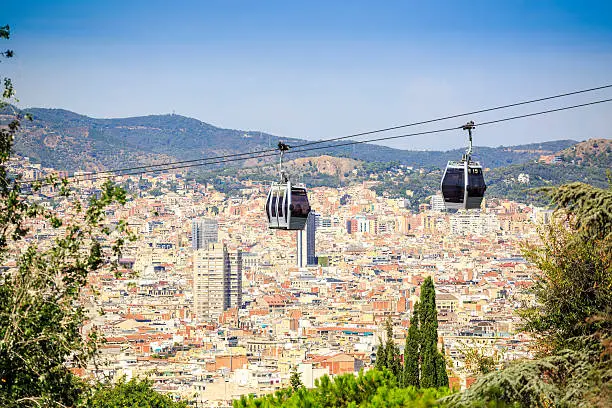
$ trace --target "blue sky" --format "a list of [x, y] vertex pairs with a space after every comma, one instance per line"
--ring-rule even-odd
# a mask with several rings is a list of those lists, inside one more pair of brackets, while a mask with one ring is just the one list
[[[3, 2], [3, 23], [11, 24], [13, 38], [6, 44], [15, 50], [16, 58], [2, 65], [2, 73], [13, 77], [22, 106], [57, 107], [96, 117], [118, 117], [175, 112], [223, 127], [266, 131], [280, 135], [312, 139], [326, 138], [441, 116], [567, 91], [612, 83], [612, 2], [604, 1], [324, 1], [14, 1]], [[594, 107], [478, 129], [475, 144], [498, 146], [567, 138], [612, 137], [612, 103]], [[389, 141], [390, 146], [409, 149], [446, 149], [464, 145], [462, 134]], [[472, 117], [475, 122], [612, 96], [612, 89], [561, 101]], [[460, 124], [461, 120], [419, 128], [424, 130]]]

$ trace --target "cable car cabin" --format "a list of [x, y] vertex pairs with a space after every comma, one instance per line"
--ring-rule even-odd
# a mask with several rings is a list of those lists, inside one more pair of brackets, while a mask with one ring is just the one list
[[290, 181], [285, 183], [273, 183], [267, 198], [266, 205], [266, 212], [268, 219], [270, 229], [299, 230], [304, 230], [308, 216], [310, 212], [310, 207], [305, 187], [292, 186]]
[[481, 205], [486, 189], [482, 168], [478, 162], [468, 161], [455, 162], [449, 161], [446, 168], [441, 184], [442, 193], [445, 205], [447, 209], [479, 209]]

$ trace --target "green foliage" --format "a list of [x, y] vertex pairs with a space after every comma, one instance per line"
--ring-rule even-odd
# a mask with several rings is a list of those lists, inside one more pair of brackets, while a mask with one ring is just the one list
[[525, 247], [525, 256], [540, 269], [541, 273], [533, 290], [536, 298], [536, 303], [521, 310], [524, 326], [538, 341], [540, 358], [516, 362], [504, 369], [483, 376], [466, 392], [449, 397], [443, 401], [451, 406], [465, 407], [497, 403], [521, 407], [608, 407], [612, 397], [612, 240], [612, 219], [610, 190], [605, 190], [579, 183], [574, 183], [547, 191], [558, 209], [556, 221], [541, 231], [542, 244]]
[[168, 396], [159, 393], [153, 390], [150, 381], [138, 379], [133, 379], [127, 382], [123, 379], [113, 385], [102, 386], [97, 389], [86, 405], [87, 408], [121, 408], [134, 407], [163, 408], [184, 408], [188, 407], [184, 403], [176, 402]]
[[[587, 237], [595, 239], [608, 239], [612, 234], [612, 184], [610, 184], [608, 189], [598, 188], [583, 183], [575, 182], [551, 189], [544, 190], [548, 193], [551, 200], [557, 209], [561, 209], [571, 216], [571, 225], [574, 230], [584, 233]], [[606, 172], [609, 179], [610, 175], [609, 168]]]
[[427, 277], [421, 287], [420, 303], [419, 308], [419, 327], [420, 351], [421, 364], [420, 371], [420, 386], [426, 388], [448, 386], [448, 379], [444, 357], [438, 350], [437, 346], [438, 340], [438, 332], [437, 310], [435, 302], [435, 290], [432, 277]]
[[[0, 407], [52, 407], [76, 406], [86, 397], [88, 386], [71, 372], [71, 368], [84, 367], [96, 354], [99, 340], [97, 331], [91, 331], [85, 338], [81, 332], [83, 323], [88, 316], [85, 296], [81, 296], [89, 274], [103, 268], [112, 269], [115, 263], [106, 260], [112, 255], [119, 255], [124, 241], [132, 236], [121, 221], [112, 232], [101, 225], [106, 207], [125, 202], [125, 193], [110, 182], [104, 185], [99, 195], [85, 202], [73, 194], [66, 182], [50, 178], [44, 183], [58, 191], [57, 199], [72, 216], [70, 221], [62, 220], [59, 214], [42, 206], [28, 194], [23, 194], [19, 175], [9, 174], [7, 164], [11, 157], [14, 139], [25, 115], [15, 114], [7, 127], [0, 127], [0, 263], [3, 267], [0, 273]], [[33, 221], [47, 221], [54, 238], [39, 245], [35, 240], [28, 239], [29, 227]], [[13, 112], [9, 103], [15, 101], [15, 92], [9, 79], [3, 79], [4, 89], [0, 107]], [[0, 27], [0, 38], [9, 38], [9, 26]], [[35, 193], [44, 186], [40, 183], [30, 187]], [[103, 249], [100, 240], [110, 244], [110, 251]]]
[[301, 374], [296, 371], [298, 370], [294, 369], [291, 374], [290, 381], [291, 388], [295, 391], [297, 391], [304, 386], [301, 380]]
[[472, 373], [477, 375], [488, 374], [494, 370], [499, 361], [499, 357], [495, 356], [490, 356], [483, 354], [482, 349], [475, 347], [467, 347], [462, 350], [464, 358], [466, 369]]
[[381, 371], [385, 369], [387, 366], [387, 358], [386, 349], [384, 345], [383, 341], [381, 337], [378, 337], [378, 341], [379, 345], [377, 349], [375, 365], [376, 369]]
[[404, 351], [404, 363], [403, 368], [400, 362], [400, 355], [399, 350], [393, 341], [393, 332], [391, 320], [386, 321], [387, 340], [384, 345], [379, 339], [380, 346], [377, 351], [376, 370], [389, 370], [395, 377], [400, 387], [430, 388], [435, 387], [448, 387], [448, 377], [446, 371], [446, 363], [444, 357], [437, 349], [438, 338], [437, 329], [438, 325], [437, 318], [437, 311], [435, 303], [435, 291], [432, 278], [428, 277], [422, 285], [420, 303], [415, 304], [415, 310], [411, 320]]
[[533, 333], [538, 341], [542, 351], [549, 352], [571, 347], [572, 343], [576, 337], [593, 335], [603, 327], [600, 322], [589, 322], [590, 318], [604, 311], [612, 305], [612, 267], [610, 247], [596, 241], [588, 239], [574, 231], [569, 231], [562, 225], [553, 223], [542, 231], [543, 246], [530, 246], [525, 253], [528, 260], [533, 263], [542, 271], [532, 290], [536, 298], [536, 304], [526, 307], [519, 312], [524, 321], [523, 329]]
[[410, 320], [410, 325], [407, 336], [405, 345], [404, 354], [403, 384], [405, 387], [412, 386], [419, 388], [420, 386], [420, 370], [421, 344], [419, 328], [419, 303], [417, 302], [414, 307], [414, 312]]
[[605, 329], [608, 322], [594, 317], [607, 311], [612, 305], [612, 190], [605, 190], [579, 183], [573, 183], [547, 192], [560, 211], [556, 212], [563, 218], [542, 229], [540, 236], [543, 245], [532, 245], [525, 248], [526, 258], [540, 269], [541, 273], [532, 291], [536, 298], [536, 304], [523, 309], [520, 314], [524, 321], [524, 329], [533, 333], [544, 351], [556, 351], [567, 347], [571, 347], [576, 338], [595, 335]]
[[379, 346], [377, 350], [377, 356], [375, 364], [376, 368], [381, 371], [386, 370], [390, 371], [397, 379], [400, 379], [402, 374], [400, 356], [399, 350], [394, 341], [393, 330], [393, 326], [390, 318], [385, 321], [386, 341], [384, 344], [379, 337]]
[[296, 391], [289, 389], [280, 390], [273, 394], [258, 398], [244, 397], [233, 402], [235, 408], [310, 407], [332, 408], [353, 407], [373, 408], [378, 407], [434, 407], [439, 406], [437, 400], [450, 394], [449, 390], [445, 388], [433, 389], [399, 388], [395, 375], [388, 371], [371, 370], [367, 372], [361, 372], [356, 376], [352, 374], [341, 375], [330, 379], [327, 375], [321, 378], [314, 389], [310, 390], [301, 388]]
[[493, 372], [482, 377], [465, 392], [453, 395], [442, 401], [452, 407], [466, 407], [494, 405], [525, 407], [587, 407], [592, 406], [591, 392], [594, 384], [599, 387], [602, 380], [597, 365], [592, 364], [594, 353], [578, 352], [568, 350], [554, 355], [539, 359], [521, 361], [513, 364], [501, 371]]
[[393, 373], [398, 381], [401, 377], [402, 372], [401, 370], [400, 353], [398, 348], [394, 341], [393, 328], [391, 318], [388, 318], [386, 322], [386, 327], [387, 341], [385, 345], [386, 364], [386, 368]]

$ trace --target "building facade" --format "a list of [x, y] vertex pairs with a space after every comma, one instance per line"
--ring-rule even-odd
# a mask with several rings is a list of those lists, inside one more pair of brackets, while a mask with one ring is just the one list
[[225, 275], [227, 276], [226, 285], [226, 299], [225, 309], [234, 308], [240, 308], [242, 304], [242, 280], [243, 258], [242, 251], [239, 249], [234, 252], [227, 251], [229, 272]]
[[432, 196], [431, 197], [431, 210], [437, 212], [444, 211], [447, 209], [446, 208], [443, 196], [441, 194], [437, 194]]
[[214, 243], [218, 242], [218, 224], [217, 220], [208, 218], [203, 218], [192, 221], [192, 246], [193, 250], [206, 249], [209, 243]]
[[297, 231], [297, 264], [300, 268], [317, 265], [318, 262], [316, 256], [316, 215], [312, 210], [307, 219], [305, 230]]
[[201, 320], [217, 320], [223, 311], [233, 307], [240, 307], [242, 302], [242, 254], [241, 250], [230, 253], [225, 245], [217, 243], [209, 243], [207, 248], [195, 250], [193, 263], [194, 271], [194, 303], [196, 317]]

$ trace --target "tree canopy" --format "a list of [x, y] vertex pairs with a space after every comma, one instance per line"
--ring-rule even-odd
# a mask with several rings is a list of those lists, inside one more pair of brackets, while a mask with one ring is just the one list
[[[93, 385], [74, 375], [72, 370], [84, 367], [96, 356], [100, 342], [100, 334], [95, 330], [83, 332], [84, 323], [91, 317], [93, 306], [84, 295], [95, 294], [94, 288], [88, 287], [88, 275], [98, 271], [115, 271], [124, 242], [132, 238], [125, 222], [121, 221], [113, 228], [105, 227], [103, 221], [107, 209], [123, 204], [126, 200], [126, 192], [109, 181], [88, 197], [76, 195], [66, 181], [50, 177], [43, 181], [23, 183], [19, 175], [10, 171], [15, 135], [27, 116], [13, 109], [11, 102], [15, 102], [15, 92], [10, 78], [2, 78], [3, 90], [0, 100], [0, 109], [8, 108], [13, 119], [5, 126], [0, 127], [0, 370], [0, 407], [73, 407], [80, 406], [103, 407], [146, 406], [163, 408], [175, 407], [168, 398], [155, 393], [147, 382], [132, 381], [114, 386], [102, 386], [90, 401]], [[36, 193], [53, 189], [68, 217], [44, 206], [32, 197]], [[43, 242], [34, 239], [31, 228], [34, 223], [43, 223], [50, 232], [51, 238]], [[10, 26], [1, 26], [0, 39], [9, 39]], [[14, 52], [8, 50], [0, 53], [0, 59], [14, 57]]]
[[449, 397], [444, 401], [452, 406], [473, 406], [476, 401], [498, 401], [523, 407], [576, 406], [587, 407], [608, 406], [612, 396], [612, 260], [612, 189], [601, 189], [581, 183], [573, 183], [546, 190], [557, 210], [554, 221], [540, 230], [541, 245], [526, 245], [524, 252], [528, 260], [538, 267], [540, 273], [532, 290], [535, 297], [535, 303], [524, 307], [520, 312], [523, 322], [523, 329], [535, 337], [539, 358], [517, 362], [500, 371], [490, 373], [482, 377], [466, 392]]
[[131, 379], [129, 382], [122, 379], [112, 386], [103, 386], [99, 387], [88, 402], [87, 408], [119, 408], [136, 407], [159, 408], [187, 408], [186, 404], [175, 401], [168, 396], [155, 392], [150, 381], [139, 379]]

